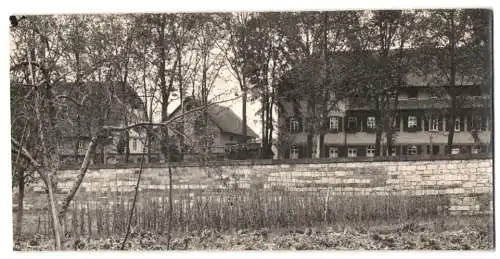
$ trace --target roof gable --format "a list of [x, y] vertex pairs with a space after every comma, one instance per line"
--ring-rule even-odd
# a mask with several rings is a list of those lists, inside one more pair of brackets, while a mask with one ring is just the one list
[[[209, 117], [216, 126], [223, 132], [229, 133], [237, 135], [242, 135], [242, 128], [243, 124], [242, 121], [230, 108], [215, 104], [209, 104], [208, 109], [208, 113]], [[247, 124], [247, 137], [254, 138], [258, 138], [258, 136]], [[180, 113], [180, 105], [168, 116], [169, 120]]]

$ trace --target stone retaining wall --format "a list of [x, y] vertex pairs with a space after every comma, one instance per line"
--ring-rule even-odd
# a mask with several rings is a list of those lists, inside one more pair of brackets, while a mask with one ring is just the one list
[[[479, 158], [475, 159], [441, 160], [385, 161], [366, 162], [350, 161], [335, 163], [289, 164], [263, 164], [247, 163], [206, 167], [194, 166], [173, 167], [172, 188], [177, 191], [209, 195], [220, 190], [235, 189], [270, 190], [321, 192], [327, 192], [331, 195], [404, 195], [416, 196], [429, 195], [449, 195], [449, 212], [492, 213], [493, 174], [492, 158]], [[110, 168], [100, 169], [94, 168], [89, 170], [77, 194], [76, 199], [90, 195], [104, 197], [117, 193], [125, 194], [133, 192], [139, 168]], [[143, 169], [141, 187], [142, 193], [168, 191], [169, 185], [168, 169], [164, 165]], [[45, 189], [42, 184], [35, 184], [27, 188], [25, 209], [40, 207], [45, 201]], [[65, 169], [58, 172], [57, 192], [60, 197], [70, 189], [78, 170]]]

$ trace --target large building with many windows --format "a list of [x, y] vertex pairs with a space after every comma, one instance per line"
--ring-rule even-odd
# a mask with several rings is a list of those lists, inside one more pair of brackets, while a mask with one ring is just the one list
[[[355, 98], [346, 98], [337, 103], [337, 107], [328, 112], [328, 117], [325, 123], [327, 128], [322, 142], [316, 141], [316, 135], [309, 132], [309, 121], [311, 114], [308, 102], [304, 100], [296, 100], [292, 102], [283, 102], [279, 115], [281, 140], [280, 157], [293, 159], [322, 157], [375, 157], [376, 129], [376, 114], [373, 108], [373, 104], [359, 101]], [[381, 154], [398, 156], [415, 155], [435, 155], [447, 153], [447, 147], [449, 130], [446, 121], [448, 117], [450, 106], [450, 96], [436, 95], [435, 87], [427, 74], [418, 76], [410, 71], [405, 78], [405, 82], [398, 88], [398, 101], [392, 121], [393, 133], [393, 145], [392, 150], [388, 150], [385, 140], [385, 132], [381, 139]], [[492, 102], [490, 97], [491, 85], [475, 82], [468, 77], [457, 77], [456, 88], [461, 101], [456, 113], [458, 115], [454, 124], [454, 134], [451, 154], [473, 154], [490, 152], [492, 137]], [[284, 142], [284, 135], [288, 136]]]

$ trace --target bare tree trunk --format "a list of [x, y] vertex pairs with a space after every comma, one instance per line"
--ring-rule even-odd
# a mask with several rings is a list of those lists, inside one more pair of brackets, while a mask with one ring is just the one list
[[182, 66], [182, 50], [179, 46], [179, 48], [177, 48], [177, 59], [179, 63], [178, 68], [178, 73], [177, 77], [178, 77], [179, 90], [181, 111], [180, 132], [183, 133], [179, 135], [180, 139], [179, 143], [180, 147], [179, 148], [181, 162], [184, 158], [183, 159], [184, 151], [183, 153], [184, 147], [185, 140], [184, 137], [184, 109], [185, 109], [184, 104], [184, 91], [183, 87]]
[[61, 234], [59, 219], [58, 221], [57, 211], [54, 199], [53, 190], [54, 187], [50, 179], [50, 175], [43, 171], [41, 164], [37, 162], [25, 148], [18, 142], [15, 139], [11, 138], [12, 147], [16, 152], [16, 150], [26, 158], [34, 168], [37, 173], [39, 174], [47, 189], [49, 209], [51, 213], [49, 213], [53, 223], [52, 229], [53, 231], [55, 242], [55, 248], [59, 251], [61, 248], [61, 239], [60, 232]]
[[132, 207], [129, 213], [127, 228], [126, 234], [120, 248], [120, 250], [124, 250], [125, 248], [126, 242], [130, 233], [131, 224], [133, 215], [134, 213], [138, 195], [139, 191], [140, 183], [143, 169], [144, 159], [146, 151], [146, 146], [144, 146], [141, 156], [141, 160], [138, 177], [137, 180], [135, 187], [134, 194], [134, 198], [132, 202]]
[[451, 97], [451, 104], [450, 115], [448, 121], [448, 128], [449, 132], [447, 142], [447, 153], [451, 154], [452, 147], [455, 130], [456, 112], [457, 106], [456, 78], [456, 71], [455, 48], [456, 43], [455, 36], [455, 30], [454, 19], [455, 11], [452, 10], [450, 14], [450, 33], [449, 37], [450, 41], [449, 43], [450, 53], [450, 88], [449, 92]]
[[242, 89], [242, 134], [245, 138], [247, 135], [247, 91], [246, 86], [243, 86]]
[[266, 152], [267, 150], [266, 130], [266, 126], [265, 107], [266, 103], [264, 95], [261, 98], [261, 115], [260, 113], [262, 123], [261, 130], [262, 137], [261, 140], [262, 143], [261, 144], [262, 148], [261, 153], [261, 158], [266, 158], [267, 156]]
[[53, 225], [53, 229], [55, 241], [55, 249], [57, 250], [61, 250], [61, 225], [58, 218], [54, 195], [53, 190], [53, 186], [49, 175], [46, 175], [46, 180], [47, 184], [46, 185], [48, 193], [49, 209], [50, 207], [51, 216]]
[[168, 152], [167, 156], [168, 160], [168, 165], [169, 185], [169, 205], [168, 203], [169, 208], [168, 219], [167, 246], [167, 250], [170, 250], [171, 237], [172, 227], [173, 217], [172, 219], [173, 211], [173, 199], [172, 190], [173, 186], [172, 181], [172, 169], [171, 160], [172, 160], [171, 156], [171, 152]]
[[[128, 93], [127, 88], [128, 72], [128, 62], [129, 64], [128, 52], [130, 49], [131, 39], [129, 35], [127, 38], [127, 53], [125, 53], [126, 57], [126, 60], [124, 66], [124, 70], [125, 68], [122, 86], [123, 95], [121, 95], [125, 97]], [[129, 163], [130, 149], [130, 135], [128, 130], [126, 131], [125, 132], [125, 154], [124, 159], [125, 163]], [[128, 123], [127, 108], [125, 104], [122, 109], [123, 115], [123, 117], [125, 125], [128, 125]]]
[[[15, 233], [17, 236], [21, 236], [22, 234], [23, 215], [24, 209], [24, 200], [25, 178], [25, 169], [23, 168], [19, 168], [21, 169], [17, 169], [18, 173], [18, 201], [17, 199], [18, 206], [18, 210], [16, 214], [16, 222], [17, 224]], [[27, 121], [26, 121], [23, 129], [21, 141], [21, 146], [26, 138], [24, 137], [28, 138], [29, 134], [29, 130], [27, 136], [25, 134], [27, 125]], [[17, 165], [19, 160], [20, 155], [20, 151], [19, 151], [16, 156], [15, 164]]]
[[[167, 112], [169, 94], [167, 89], [166, 74], [166, 67], [165, 69], [166, 62], [166, 53], [164, 44], [165, 38], [166, 19], [165, 15], [161, 15], [158, 31], [159, 35], [158, 43], [159, 47], [159, 63], [158, 74], [160, 81], [161, 103], [161, 121], [163, 122], [168, 120], [168, 110]], [[161, 131], [160, 150], [163, 152], [160, 152], [164, 160], [166, 158], [164, 154], [168, 148], [167, 142], [168, 134], [164, 128], [162, 128]]]
[[207, 162], [208, 144], [208, 102], [207, 75], [207, 56], [206, 49], [202, 49], [202, 79], [201, 83], [202, 91], [202, 104], [204, 108], [203, 109], [203, 134], [202, 138], [203, 138], [202, 144], [203, 158], [203, 165], [205, 166]]
[[[375, 128], [376, 126], [375, 151], [375, 156], [380, 156], [381, 150], [380, 148], [381, 144], [383, 126], [382, 115], [381, 107], [382, 105], [380, 101], [379, 96], [376, 96], [376, 114], [375, 118], [376, 123]], [[367, 127], [368, 129], [368, 124]]]
[[274, 87], [271, 92], [271, 99], [269, 105], [269, 116], [268, 120], [269, 122], [268, 129], [269, 127], [268, 141], [268, 145], [267, 143], [268, 149], [268, 158], [271, 159], [273, 158], [272, 148], [273, 142], [273, 128], [274, 130], [273, 121], [273, 116], [274, 100], [275, 102], [274, 95], [275, 97]]
[[[82, 107], [77, 106], [76, 122], [77, 126], [76, 128], [77, 132], [76, 134], [77, 138], [74, 148], [74, 160], [78, 162], [79, 153], [79, 149], [81, 138], [81, 129], [80, 108]], [[74, 51], [76, 66], [76, 78], [75, 82], [77, 87], [80, 88], [81, 77], [80, 68], [80, 55], [79, 48], [75, 47]], [[80, 100], [79, 92], [81, 91], [75, 91], [76, 95], [76, 100]], [[75, 26], [76, 30], [75, 34], [79, 36], [78, 30], [78, 26]]]
[[[390, 113], [389, 119], [388, 121], [388, 125], [386, 125], [387, 132], [386, 136], [387, 156], [391, 156], [392, 151], [394, 143], [394, 137], [395, 133], [393, 125], [393, 123], [398, 123], [396, 120], [395, 113], [398, 103], [398, 94], [396, 93], [394, 98], [394, 106], [393, 108], [389, 107]], [[389, 102], [390, 104], [390, 99]]]
[[[44, 165], [51, 164], [51, 155], [53, 155], [47, 147], [46, 141], [47, 141], [43, 125], [43, 123], [48, 123], [48, 131], [54, 134], [55, 130], [52, 126], [54, 125], [55, 111], [52, 100], [52, 96], [49, 88], [44, 85], [46, 89], [36, 93], [35, 98], [35, 112], [38, 124], [38, 133], [40, 137], [42, 149], [44, 153]], [[61, 250], [61, 233], [60, 226], [57, 214], [57, 210], [54, 199], [53, 190], [54, 187], [50, 178], [50, 175], [42, 171], [41, 165], [29, 155], [30, 161], [37, 169], [46, 186], [48, 194], [48, 202], [53, 224], [53, 231], [55, 242], [55, 250]], [[31, 81], [32, 85], [35, 85], [35, 76], [32, 68], [30, 51], [27, 51], [28, 55], [29, 69], [31, 77]], [[39, 106], [43, 107], [48, 104], [48, 113], [49, 117], [47, 121], [42, 115], [42, 110]], [[43, 74], [45, 80], [49, 81], [49, 75], [46, 70]], [[19, 152], [23, 151], [23, 146], [18, 143], [13, 143], [18, 146]], [[42, 57], [46, 56], [45, 55], [44, 49], [42, 47]], [[40, 95], [46, 95], [42, 99]]]
[[457, 116], [456, 117], [456, 97], [452, 97], [452, 99], [455, 99], [455, 100], [452, 100], [452, 106], [450, 110], [450, 115], [447, 121], [448, 129], [449, 131], [447, 141], [447, 148], [446, 152], [451, 155], [451, 151], [453, 146], [453, 142], [455, 130], [455, 123]]
[[64, 219], [66, 213], [68, 208], [84, 178], [89, 167], [91, 158], [95, 151], [97, 143], [97, 137], [93, 137], [90, 142], [85, 156], [75, 182], [70, 190], [66, 196], [66, 197], [63, 202], [61, 209], [59, 213], [59, 217], [60, 219]]
[[[387, 111], [388, 119], [388, 125], [386, 125], [386, 138], [387, 156], [392, 156], [392, 151], [394, 144], [394, 137], [396, 133], [393, 126], [393, 123], [399, 124], [396, 118], [397, 110], [399, 99], [399, 92], [396, 88], [392, 95], [393, 101], [393, 105], [391, 108], [391, 99], [390, 94], [387, 102], [388, 106], [388, 113]], [[405, 40], [400, 40], [399, 50], [398, 55], [399, 55], [398, 66], [398, 86], [403, 86], [403, 73], [402, 68], [403, 64], [402, 61], [404, 56], [403, 53]]]
[[319, 141], [318, 145], [320, 146], [320, 152], [319, 157], [324, 157], [326, 151], [324, 147], [325, 127], [326, 127], [325, 122], [328, 115], [328, 101], [329, 97], [328, 84], [329, 83], [328, 76], [329, 67], [328, 48], [328, 12], [324, 12], [323, 37], [323, 47], [324, 63], [325, 61], [324, 68], [323, 95], [323, 113], [320, 119], [319, 123], [321, 126], [319, 129], [320, 132], [319, 137]]
[[17, 236], [21, 236], [22, 234], [23, 217], [24, 207], [24, 199], [25, 179], [25, 174], [24, 170], [19, 170], [18, 189], [17, 209], [16, 218], [16, 228], [15, 233]]

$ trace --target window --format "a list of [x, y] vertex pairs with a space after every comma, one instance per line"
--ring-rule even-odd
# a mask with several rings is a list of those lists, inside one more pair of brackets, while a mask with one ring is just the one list
[[408, 116], [408, 128], [416, 128], [417, 126], [417, 117], [415, 116]]
[[336, 96], [336, 92], [334, 91], [330, 91], [329, 93], [330, 99], [335, 100]]
[[155, 152], [157, 152], [158, 148], [157, 143], [155, 141], [151, 141], [149, 144], [149, 150], [154, 153]]
[[299, 157], [299, 148], [297, 146], [293, 146], [290, 150], [290, 159], [298, 159]]
[[329, 124], [329, 128], [333, 130], [338, 130], [339, 126], [339, 124], [338, 117], [330, 117]]
[[455, 126], [455, 132], [459, 132], [461, 128], [460, 125], [461, 123], [460, 118], [456, 118], [454, 128]]
[[230, 136], [230, 141], [233, 141], [233, 136]]
[[375, 155], [375, 150], [376, 150], [374, 145], [371, 145], [367, 147], [366, 156], [369, 157], [374, 157]]
[[439, 145], [433, 145], [432, 148], [432, 154], [434, 155], [438, 155], [440, 151]]
[[336, 147], [330, 147], [329, 150], [329, 156], [330, 158], [334, 158], [338, 157], [338, 148]]
[[439, 126], [440, 120], [437, 118], [432, 118], [430, 122], [430, 131], [437, 131], [439, 130]]
[[290, 132], [299, 132], [300, 128], [300, 123], [298, 119], [296, 118], [290, 118]]
[[132, 151], [136, 151], [137, 149], [137, 139], [132, 139]]
[[407, 151], [408, 155], [416, 155], [417, 153], [417, 147], [414, 145], [409, 145]]
[[351, 129], [356, 129], [357, 127], [357, 117], [350, 116], [349, 118], [348, 116], [348, 128]]
[[454, 147], [453, 149], [452, 147], [451, 154], [454, 155], [461, 153], [460, 152], [460, 148], [456, 147]]
[[85, 141], [83, 140], [79, 140], [78, 145], [78, 149], [81, 150], [85, 148]]
[[472, 118], [471, 125], [470, 123], [471, 127], [470, 131], [471, 130], [475, 130], [480, 131], [482, 127], [482, 120], [481, 116], [473, 116]]
[[368, 117], [367, 120], [367, 128], [370, 129], [375, 129], [376, 125], [375, 117]]
[[348, 157], [357, 157], [357, 148], [348, 148]]
[[416, 99], [418, 95], [418, 91], [415, 89], [411, 89], [413, 88], [407, 90], [408, 98], [409, 99]]
[[472, 147], [472, 151], [471, 149], [472, 154], [479, 154], [480, 152], [480, 147], [476, 146]]
[[307, 131], [313, 131], [315, 129], [314, 120], [313, 118], [307, 118], [306, 121], [306, 125]]

